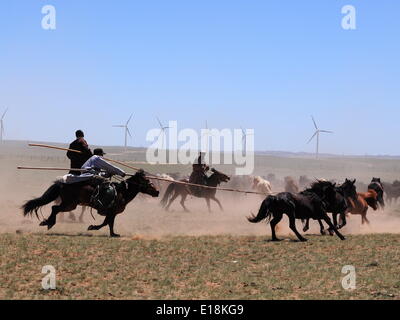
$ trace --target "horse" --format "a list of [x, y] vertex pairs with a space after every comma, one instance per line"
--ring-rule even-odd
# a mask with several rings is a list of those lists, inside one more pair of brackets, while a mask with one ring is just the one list
[[[58, 213], [72, 211], [79, 205], [89, 206], [93, 208], [91, 198], [95, 190], [96, 186], [92, 181], [87, 181], [70, 184], [64, 184], [57, 180], [42, 196], [28, 201], [22, 207], [24, 216], [31, 215], [35, 213], [38, 218], [37, 212], [39, 208], [52, 202], [61, 197], [61, 204], [52, 206], [52, 211], [49, 217], [40, 223], [40, 226], [46, 226], [49, 231], [56, 223], [56, 217]], [[144, 171], [140, 170], [136, 174], [125, 180], [119, 183], [114, 183], [116, 194], [114, 209], [106, 213], [101, 215], [105, 216], [104, 222], [99, 225], [90, 225], [87, 230], [99, 230], [108, 224], [111, 237], [120, 237], [114, 231], [114, 222], [116, 215], [122, 213], [125, 209], [128, 203], [136, 197], [139, 192], [147, 194], [158, 198], [159, 192], [145, 175]]]
[[295, 219], [323, 219], [342, 241], [346, 239], [332, 223], [327, 214], [326, 207], [336, 205], [336, 196], [335, 185], [328, 181], [317, 181], [312, 184], [311, 187], [299, 193], [282, 192], [275, 195], [269, 195], [262, 203], [257, 215], [252, 215], [246, 219], [252, 223], [257, 223], [266, 219], [270, 224], [272, 235], [272, 241], [279, 241], [275, 233], [275, 226], [279, 223], [284, 213], [289, 217], [289, 227], [295, 234], [300, 241], [308, 241], [296, 230]]
[[303, 189], [310, 185], [312, 182], [311, 178], [310, 180], [306, 175], [301, 175], [299, 178], [299, 187]]
[[366, 216], [368, 209], [369, 205], [375, 212], [378, 208], [378, 195], [376, 191], [371, 189], [370, 189], [366, 192], [359, 192], [357, 193], [357, 197], [355, 201], [349, 201], [349, 206], [348, 213], [356, 215], [356, 214], [360, 214], [362, 219], [362, 224], [366, 223], [369, 224], [369, 221]]
[[252, 185], [252, 189], [264, 194], [264, 195], [268, 195], [272, 193], [272, 190], [270, 182], [266, 180], [259, 176], [255, 176], [251, 179], [253, 180]]
[[[186, 212], [190, 212], [186, 207], [184, 203], [188, 195], [198, 196], [192, 192], [190, 186], [182, 184], [174, 183], [172, 182], [168, 187], [160, 203], [163, 208], [168, 211], [170, 206], [177, 197], [181, 196], [180, 204]], [[217, 171], [215, 168], [211, 168], [212, 174], [206, 178], [206, 186], [212, 187], [216, 187], [223, 182], [228, 182], [230, 179], [230, 177], [221, 172]], [[215, 201], [219, 206], [222, 212], [223, 208], [220, 202], [216, 197], [216, 188], [202, 188], [200, 196], [206, 200], [209, 212], [211, 212], [210, 201], [211, 200]], [[188, 180], [186, 179], [181, 180], [181, 182], [188, 182]], [[201, 188], [196, 186], [195, 186], [195, 188]]]
[[299, 187], [293, 178], [293, 177], [288, 176], [284, 178], [285, 183], [285, 187], [284, 188], [285, 192], [294, 193], [298, 193], [299, 191]]
[[368, 186], [368, 190], [374, 190], [377, 194], [378, 207], [379, 207], [383, 210], [385, 206], [384, 197], [384, 190], [383, 185], [380, 179], [381, 178], [377, 178], [373, 177], [370, 184]]
[[387, 183], [383, 182], [382, 185], [384, 189], [386, 196], [386, 202], [390, 205], [395, 205], [397, 202], [397, 200], [400, 196], [400, 181], [396, 180], [392, 183]]
[[[356, 201], [357, 197], [357, 194], [355, 185], [356, 179], [352, 180], [346, 179], [344, 183], [338, 186], [335, 185], [335, 196], [336, 200], [334, 204], [327, 207], [327, 212], [332, 213], [333, 221], [334, 226], [338, 229], [343, 228], [346, 224], [346, 213], [348, 209], [348, 201]], [[320, 232], [323, 236], [325, 233], [324, 227], [321, 220], [318, 220], [320, 227]], [[304, 232], [308, 231], [309, 227], [309, 219], [307, 219], [303, 229]], [[337, 217], [339, 214], [341, 219], [341, 224], [338, 226]], [[334, 231], [329, 227], [328, 232], [332, 235]]]

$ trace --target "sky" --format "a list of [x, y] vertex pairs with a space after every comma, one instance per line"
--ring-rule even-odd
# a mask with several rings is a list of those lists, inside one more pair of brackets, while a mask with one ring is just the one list
[[[178, 122], [179, 129], [190, 128], [200, 131], [207, 119], [209, 128], [254, 128], [255, 150], [314, 152], [315, 143], [306, 144], [314, 131], [311, 114], [321, 128], [335, 132], [321, 136], [320, 152], [351, 155], [400, 155], [399, 125], [400, 75], [400, 2], [396, 0], [367, 1], [363, 0], [303, 0], [236, 0], [200, 1], [150, 0], [146, 1], [10, 0], [0, 2], [0, 113], [9, 108], [4, 121], [5, 139], [71, 142], [76, 129], [84, 129], [88, 143], [100, 145], [124, 145], [124, 131], [111, 125], [124, 123], [133, 112], [130, 128], [133, 135], [128, 144], [137, 147], [151, 145], [146, 139], [147, 132], [158, 126], [156, 116], [167, 126], [169, 120]], [[41, 23], [44, 16], [41, 11], [44, 5], [53, 5], [56, 10], [56, 30], [43, 30]], [[344, 15], [341, 11], [344, 5], [353, 5], [356, 10], [356, 30], [344, 30], [341, 25]]]

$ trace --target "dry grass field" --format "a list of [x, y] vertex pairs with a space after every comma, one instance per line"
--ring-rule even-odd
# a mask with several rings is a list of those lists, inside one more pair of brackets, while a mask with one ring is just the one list
[[[400, 299], [399, 255], [400, 229], [400, 214], [398, 206], [389, 207], [384, 211], [368, 212], [371, 226], [361, 226], [360, 216], [351, 216], [343, 232], [348, 239], [341, 242], [338, 238], [318, 235], [318, 226], [314, 222], [306, 236], [310, 240], [306, 243], [295, 242], [285, 219], [280, 225], [278, 234], [286, 241], [270, 243], [270, 229], [263, 224], [254, 225], [247, 222], [246, 216], [257, 211], [261, 201], [259, 196], [225, 193], [217, 193], [226, 209], [221, 213], [215, 205], [212, 213], [207, 212], [204, 199], [188, 199], [187, 204], [192, 213], [184, 213], [177, 203], [171, 212], [165, 212], [159, 205], [159, 200], [141, 196], [135, 199], [123, 214], [117, 217], [115, 228], [123, 237], [119, 239], [108, 239], [108, 230], [87, 232], [87, 225], [100, 223], [101, 218], [93, 212], [96, 222], [87, 211], [82, 224], [70, 221], [66, 216], [50, 232], [39, 227], [37, 219], [23, 219], [20, 207], [25, 200], [41, 195], [60, 173], [45, 171], [17, 171], [16, 165], [66, 167], [68, 163], [62, 151], [27, 148], [26, 144], [8, 142], [0, 147], [0, 299]], [[318, 161], [299, 157], [257, 156], [255, 174], [266, 175], [274, 172], [279, 179], [289, 175], [342, 179], [348, 177], [367, 182], [375, 175], [389, 181], [400, 177], [400, 165], [398, 159], [328, 157]], [[44, 265], [53, 265], [57, 273], [57, 289], [52, 291], [41, 290], [41, 270]], [[343, 265], [354, 265], [357, 273], [357, 289], [347, 292], [341, 286]], [[149, 172], [180, 172], [187, 174], [191, 169], [184, 166], [143, 166]], [[123, 155], [111, 155], [120, 160], [135, 162], [143, 161], [143, 152], [133, 152]], [[233, 173], [233, 167], [216, 166], [222, 171]], [[42, 209], [43, 216], [49, 215], [49, 206]], [[116, 148], [109, 153], [119, 153]]]

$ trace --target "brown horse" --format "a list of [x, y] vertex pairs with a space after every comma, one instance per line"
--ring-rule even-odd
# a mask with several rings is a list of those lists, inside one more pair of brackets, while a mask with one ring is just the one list
[[[38, 216], [37, 212], [39, 208], [52, 202], [61, 197], [60, 204], [52, 206], [52, 212], [48, 219], [41, 222], [39, 226], [46, 226], [50, 230], [56, 223], [56, 217], [58, 213], [72, 211], [79, 205], [89, 206], [92, 207], [91, 198], [97, 186], [90, 181], [86, 181], [72, 184], [63, 184], [60, 182], [56, 182], [40, 197], [26, 202], [22, 207], [24, 216], [31, 215], [34, 213]], [[104, 214], [105, 218], [104, 222], [99, 225], [93, 225], [89, 226], [88, 230], [98, 230], [107, 225], [109, 226], [111, 238], [120, 236], [114, 232], [114, 222], [116, 215], [122, 213], [125, 209], [128, 203], [132, 201], [136, 196], [140, 192], [156, 197], [159, 195], [159, 192], [145, 175], [143, 171], [138, 171], [135, 175], [119, 183], [114, 183], [116, 194], [115, 205], [112, 210]]]
[[[186, 185], [182, 184], [172, 183], [168, 186], [163, 198], [160, 203], [167, 211], [170, 206], [177, 197], [181, 196], [180, 204], [184, 208], [185, 212], [189, 212], [184, 203], [188, 195], [198, 196], [196, 191], [195, 193], [191, 191], [191, 186]], [[206, 186], [213, 187], [217, 187], [220, 183], [229, 181], [230, 177], [212, 168], [211, 171], [213, 172], [206, 180]], [[213, 188], [201, 188], [200, 196], [206, 200], [209, 212], [211, 212], [210, 199], [216, 202], [219, 206], [222, 211], [224, 210], [220, 202], [216, 197], [216, 193], [217, 189]], [[183, 182], [189, 182], [185, 179], [179, 181]], [[193, 188], [200, 189], [200, 187], [193, 186]]]
[[369, 221], [366, 216], [368, 209], [369, 205], [375, 212], [378, 208], [378, 195], [376, 191], [371, 189], [367, 190], [369, 191], [362, 193], [357, 191], [357, 195], [356, 200], [349, 198], [348, 199], [348, 213], [356, 215], [357, 214], [361, 215], [362, 220], [362, 224], [366, 223], [369, 224]]

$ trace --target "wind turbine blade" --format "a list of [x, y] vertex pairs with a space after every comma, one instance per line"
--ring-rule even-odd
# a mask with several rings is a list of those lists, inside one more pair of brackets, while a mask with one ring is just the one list
[[163, 128], [163, 126], [159, 118], [157, 116], [156, 118], [158, 122], [160, 127]]
[[8, 107], [4, 112], [1, 118], [1, 120], [3, 120], [5, 115], [6, 115], [6, 114], [8, 110]]
[[318, 130], [318, 129], [317, 125], [313, 116], [311, 116], [312, 118], [312, 120], [314, 124], [316, 130]]
[[131, 114], [127, 122], [126, 121], [126, 126], [127, 126], [131, 119], [133, 115], [134, 114]]
[[126, 130], [130, 138], [132, 138], [132, 136], [128, 127], [126, 127]]
[[307, 144], [311, 142], [314, 137], [318, 134], [318, 132], [317, 130], [309, 140], [307, 143]]
[[320, 132], [329, 133], [335, 133], [333, 131], [321, 130], [320, 131]]

